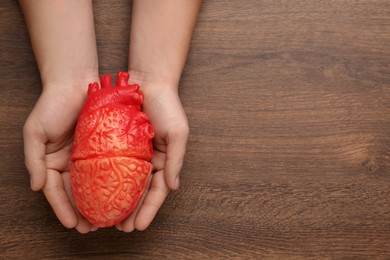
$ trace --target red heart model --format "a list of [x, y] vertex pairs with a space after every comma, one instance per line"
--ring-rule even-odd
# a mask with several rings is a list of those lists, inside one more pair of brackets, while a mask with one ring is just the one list
[[118, 72], [116, 86], [111, 85], [111, 75], [100, 76], [101, 90], [97, 82], [89, 84], [88, 95], [79, 117], [74, 136], [74, 145], [71, 156], [72, 164], [70, 172], [73, 194], [78, 210], [88, 221], [98, 227], [107, 227], [119, 223], [133, 212], [146, 188], [147, 182], [152, 170], [152, 164], [148, 162], [153, 154], [152, 139], [154, 135], [154, 130], [146, 114], [140, 111], [143, 100], [143, 95], [138, 85], [128, 85], [129, 76], [128, 72]]

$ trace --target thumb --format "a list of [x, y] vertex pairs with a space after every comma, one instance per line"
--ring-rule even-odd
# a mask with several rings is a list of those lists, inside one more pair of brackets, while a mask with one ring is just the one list
[[23, 130], [24, 146], [25, 164], [28, 171], [30, 175], [31, 185], [32, 190], [36, 191], [40, 190], [44, 186], [46, 179], [46, 164], [45, 160], [46, 144], [46, 139], [36, 124], [35, 125], [31, 119], [32, 118], [28, 118], [24, 126]]
[[169, 188], [175, 190], [179, 188], [179, 175], [184, 161], [184, 157], [186, 150], [186, 146], [189, 133], [188, 126], [186, 128], [175, 132], [175, 134], [170, 135], [167, 146], [165, 168], [165, 180]]

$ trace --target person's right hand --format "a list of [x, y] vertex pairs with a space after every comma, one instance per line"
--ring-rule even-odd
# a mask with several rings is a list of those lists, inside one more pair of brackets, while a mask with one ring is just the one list
[[81, 89], [86, 93], [86, 88], [63, 88], [57, 86], [54, 88], [46, 88], [42, 93], [34, 108], [27, 119], [23, 129], [24, 139], [25, 164], [30, 174], [31, 182], [31, 188], [35, 191], [42, 189], [47, 199], [61, 223], [68, 228], [75, 228], [81, 233], [86, 233], [97, 229], [79, 214], [74, 204], [72, 196], [69, 171], [70, 167], [70, 155], [72, 147], [74, 130], [78, 115], [84, 102], [85, 95]]

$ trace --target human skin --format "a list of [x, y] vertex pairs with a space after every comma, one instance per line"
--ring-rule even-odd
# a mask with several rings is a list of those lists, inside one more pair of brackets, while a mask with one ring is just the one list
[[189, 133], [188, 122], [178, 94], [179, 82], [185, 63], [197, 17], [201, 4], [201, 0], [134, 0], [131, 27], [129, 53], [129, 70], [131, 83], [138, 83], [144, 94], [143, 110], [148, 115], [155, 130], [155, 136], [153, 140], [154, 148], [154, 154], [151, 161], [155, 168], [148, 192], [144, 195], [144, 200], [132, 215], [116, 226], [119, 229], [130, 233], [133, 229], [144, 230], [149, 226], [171, 189], [175, 190], [179, 188], [179, 174], [182, 167]]
[[[20, 5], [23, 11], [42, 80], [42, 93], [26, 122], [24, 128], [24, 140], [25, 162], [31, 178], [31, 188], [36, 191], [42, 189], [60, 222], [66, 227], [75, 228], [81, 233], [86, 233], [97, 229], [80, 215], [74, 206], [69, 179], [70, 157], [74, 128], [80, 111], [86, 96], [88, 83], [98, 81], [98, 64], [92, 7], [92, 1], [88, 0], [42, 0], [38, 1], [20, 0]], [[132, 19], [129, 55], [130, 84], [136, 83], [140, 85], [145, 97], [143, 108], [155, 129], [154, 155], [151, 161], [154, 166], [154, 173], [149, 181], [148, 188], [134, 213], [121, 223], [116, 225], [119, 230], [129, 232], [135, 229], [144, 230], [149, 226], [171, 189], [179, 189], [179, 174], [182, 167], [189, 131], [188, 123], [178, 95], [179, 82], [184, 66], [194, 26], [201, 2], [197, 0], [134, 0]]]
[[39, 68], [42, 84], [42, 93], [26, 121], [23, 129], [24, 143], [25, 163], [31, 179], [31, 188], [35, 191], [42, 190], [47, 199], [61, 223], [68, 228], [76, 228], [81, 234], [97, 229], [86, 221], [75, 209], [71, 193], [69, 173], [70, 163], [70, 152], [72, 147], [73, 133], [77, 118], [86, 97], [88, 83], [98, 81], [98, 62], [92, 10], [92, 1], [66, 0], [43, 0], [37, 1], [21, 0], [20, 5], [23, 11], [29, 32], [34, 53]]

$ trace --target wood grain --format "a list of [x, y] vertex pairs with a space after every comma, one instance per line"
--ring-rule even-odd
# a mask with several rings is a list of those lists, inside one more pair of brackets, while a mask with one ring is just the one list
[[[85, 235], [62, 228], [42, 194], [30, 191], [27, 171], [23, 164], [22, 126], [40, 93], [40, 79], [22, 16], [16, 1], [4, 1], [0, 8], [0, 148], [1, 190], [0, 203], [0, 258], [47, 259], [91, 258], [95, 259], [162, 258], [256, 258], [260, 257], [283, 258], [390, 258], [390, 2], [385, 0], [310, 1], [306, 0], [224, 1], [204, 1], [192, 43], [186, 68], [181, 81], [180, 95], [190, 122], [191, 131], [180, 191], [171, 193], [148, 231], [127, 234], [111, 229], [104, 229]], [[94, 1], [95, 20], [101, 73], [114, 73], [127, 67], [128, 43], [131, 8], [131, 1], [117, 0], [108, 2]]]

